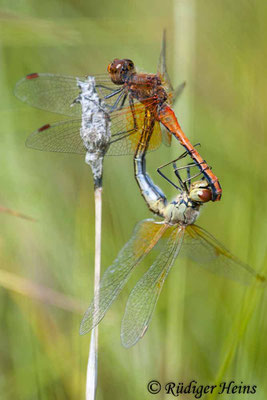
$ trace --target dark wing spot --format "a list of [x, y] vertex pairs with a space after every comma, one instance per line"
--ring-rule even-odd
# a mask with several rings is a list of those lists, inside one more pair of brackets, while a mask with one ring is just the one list
[[33, 73], [26, 75], [26, 79], [32, 79], [40, 77], [39, 76], [39, 74], [37, 73]]
[[47, 124], [38, 129], [38, 132], [41, 132], [50, 128], [52, 126], [49, 124]]

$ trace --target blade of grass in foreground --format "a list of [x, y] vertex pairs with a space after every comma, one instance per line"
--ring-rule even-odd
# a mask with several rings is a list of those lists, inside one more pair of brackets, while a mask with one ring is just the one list
[[[227, 344], [228, 350], [226, 353], [224, 360], [217, 374], [214, 384], [218, 386], [223, 380], [225, 374], [227, 370], [230, 366], [233, 360], [237, 350], [237, 348], [243, 337], [244, 336], [250, 320], [256, 307], [258, 304], [264, 290], [259, 289], [256, 281], [247, 291], [244, 297], [244, 300], [242, 304], [242, 308], [240, 313], [238, 313], [234, 326], [229, 335]], [[215, 391], [207, 397], [207, 400], [212, 400], [216, 398], [218, 394], [217, 391]], [[264, 266], [267, 262], [267, 255], [265, 261]]]
[[13, 216], [20, 217], [20, 218], [32, 221], [36, 221], [35, 219], [26, 215], [11, 209], [1, 206], [0, 207], [0, 213], [5, 213]]
[[0, 269], [0, 286], [8, 290], [10, 290], [20, 294], [47, 304], [52, 305], [67, 311], [78, 313], [80, 314], [84, 308], [84, 305], [78, 300], [72, 297], [71, 297], [47, 287], [43, 286], [32, 281], [21, 277], [13, 273]]

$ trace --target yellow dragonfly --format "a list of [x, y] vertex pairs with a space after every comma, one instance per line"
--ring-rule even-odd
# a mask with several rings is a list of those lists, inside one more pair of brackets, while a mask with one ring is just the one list
[[[245, 284], [249, 284], [256, 279], [260, 285], [265, 284], [265, 278], [259, 274], [232, 254], [207, 231], [195, 224], [201, 206], [211, 200], [212, 194], [208, 183], [205, 179], [195, 180], [200, 173], [191, 177], [190, 168], [195, 167], [192, 163], [182, 167], [178, 167], [174, 164], [178, 184], [173, 184], [179, 192], [174, 201], [168, 202], [163, 192], [153, 182], [145, 170], [145, 160], [140, 149], [140, 158], [136, 157], [135, 162], [135, 175], [142, 194], [150, 210], [163, 220], [159, 221], [152, 219], [144, 220], [138, 223], [131, 238], [122, 249], [113, 263], [105, 272], [102, 278], [99, 291], [95, 296], [85, 314], [80, 327], [80, 333], [84, 335], [100, 322], [129, 279], [132, 273], [149, 252], [153, 252], [155, 259], [147, 271], [134, 287], [128, 299], [121, 327], [121, 336], [122, 344], [126, 347], [131, 347], [143, 337], [148, 327], [159, 296], [166, 278], [179, 253], [182, 253], [194, 261], [213, 272], [228, 277]], [[187, 170], [187, 179], [182, 179], [181, 174], [182, 170]], [[183, 158], [187, 154], [184, 154], [177, 159]]]

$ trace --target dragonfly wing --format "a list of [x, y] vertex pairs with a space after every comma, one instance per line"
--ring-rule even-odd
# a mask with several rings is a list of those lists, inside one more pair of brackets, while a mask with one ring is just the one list
[[181, 83], [175, 90], [172, 84], [167, 70], [166, 59], [166, 31], [165, 29], [163, 33], [162, 46], [161, 51], [158, 63], [157, 73], [160, 78], [165, 89], [168, 95], [168, 101], [170, 105], [173, 105], [180, 96], [182, 93], [185, 86], [185, 82]]
[[[81, 93], [81, 83], [85, 91], [87, 87], [85, 82], [88, 82], [86, 77], [83, 78], [56, 74], [44, 73], [32, 73], [18, 81], [15, 87], [15, 94], [17, 98], [31, 106], [44, 110], [72, 117], [81, 117], [82, 111], [81, 104], [75, 101]], [[115, 94], [111, 97], [105, 98], [118, 91], [118, 86], [112, 83], [108, 74], [94, 76], [95, 80], [95, 88], [100, 98], [104, 100], [106, 105], [111, 108], [117, 100], [120, 93]], [[119, 107], [123, 99], [123, 95], [117, 105]], [[91, 81], [87, 84], [92, 85]]]
[[175, 226], [173, 227], [168, 226], [165, 236], [168, 235], [167, 241], [164, 245], [162, 250], [152, 265], [142, 278], [137, 283], [130, 294], [123, 319], [121, 329], [121, 337], [122, 343], [126, 348], [133, 346], [146, 332], [159, 296], [164, 282], [173, 263], [179, 252], [183, 238], [184, 228]]
[[[130, 107], [111, 114], [111, 130], [112, 136], [109, 149], [106, 155], [126, 155], [134, 153], [141, 136], [144, 124], [145, 112], [145, 108], [143, 104], [135, 104], [134, 109], [135, 121]], [[155, 125], [148, 147], [148, 151], [154, 151], [159, 147], [162, 141], [162, 137], [161, 128], [159, 122], [155, 120]]]
[[[82, 123], [81, 119], [61, 121], [53, 124], [47, 124], [40, 128], [29, 136], [26, 141], [26, 146], [35, 149], [45, 151], [82, 154], [87, 153], [80, 135]], [[134, 130], [132, 127], [134, 126], [131, 115], [127, 112], [121, 112], [111, 117], [111, 138], [108, 150], [107, 151], [107, 155], [125, 155], [134, 153], [142, 131], [142, 126], [144, 115], [143, 111], [136, 115], [136, 118], [138, 129]], [[161, 132], [159, 122], [156, 121], [153, 133], [149, 143], [148, 150], [149, 152], [158, 148], [161, 142]], [[85, 125], [90, 124], [90, 120], [85, 118], [83, 120]]]
[[173, 87], [171, 82], [167, 71], [166, 60], [166, 30], [163, 31], [162, 46], [159, 58], [158, 63], [157, 73], [159, 76], [163, 81], [165, 85], [166, 90], [168, 93], [173, 91]]
[[40, 128], [29, 136], [26, 141], [26, 146], [32, 148], [43, 151], [59, 152], [68, 153], [85, 154], [86, 150], [80, 135], [81, 119], [75, 120], [69, 120], [63, 121], [53, 124], [47, 124]]
[[[15, 94], [17, 98], [31, 106], [44, 110], [72, 117], [81, 117], [82, 111], [81, 104], [76, 100], [82, 92], [88, 98], [88, 93], [92, 93], [92, 81], [85, 77], [77, 77], [46, 73], [32, 73], [18, 81], [15, 87]], [[129, 100], [128, 91], [124, 87], [113, 84], [107, 73], [93, 76], [95, 85], [93, 89], [95, 89], [100, 99], [104, 101], [108, 112], [112, 113], [115, 109], [118, 111], [129, 108], [130, 104]], [[137, 99], [132, 102], [138, 103]]]
[[[73, 104], [73, 103], [80, 93], [80, 88], [78, 87], [77, 78], [69, 76], [60, 75], [45, 73], [34, 73], [28, 75], [16, 83], [15, 90], [15, 94], [17, 98], [31, 106], [48, 111], [74, 117], [78, 117], [81, 116], [81, 104]], [[83, 77], [78, 79], [84, 81]]]
[[[163, 86], [167, 93], [168, 97], [168, 103], [173, 106], [182, 93], [185, 86], [185, 82], [181, 83], [175, 90], [172, 84], [167, 70], [166, 59], [166, 29], [163, 33], [162, 46], [161, 51], [158, 63], [157, 74], [160, 78]], [[172, 137], [171, 133], [161, 124], [162, 137], [162, 141], [165, 145], [169, 147], [171, 145]]]
[[183, 92], [184, 89], [186, 85], [186, 82], [185, 81], [183, 82], [179, 85], [175, 89], [172, 94], [172, 105], [174, 105], [179, 98]]
[[242, 262], [232, 254], [208, 232], [202, 228], [196, 225], [191, 225], [186, 227], [184, 238], [184, 242], [182, 250], [187, 256], [205, 268], [212, 272], [226, 277], [244, 284], [250, 284], [254, 281], [258, 280], [258, 283], [265, 284], [265, 278], [260, 275], [248, 265]]
[[113, 263], [105, 272], [101, 280], [99, 292], [95, 294], [94, 298], [86, 312], [81, 323], [80, 334], [85, 334], [88, 332], [101, 321], [105, 314], [128, 280], [135, 266], [141, 262], [141, 261], [157, 243], [160, 238], [166, 229], [164, 224], [157, 223], [153, 220], [144, 220], [138, 223], [131, 238], [119, 253], [118, 256]]
[[[185, 86], [185, 82], [184, 82], [178, 86], [174, 91], [169, 93], [168, 98], [168, 102], [172, 105], [174, 105], [182, 93]], [[161, 124], [162, 137], [162, 141], [165, 145], [169, 147], [171, 144], [172, 138], [172, 134]]]
[[161, 128], [162, 142], [165, 146], [169, 147], [171, 146], [172, 138], [172, 134], [162, 125], [159, 127]]

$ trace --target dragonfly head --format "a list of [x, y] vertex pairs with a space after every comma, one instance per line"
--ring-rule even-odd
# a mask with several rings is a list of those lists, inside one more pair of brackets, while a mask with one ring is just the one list
[[199, 180], [201, 181], [196, 181], [192, 183], [189, 189], [189, 192], [188, 197], [193, 201], [197, 203], [205, 203], [211, 200], [212, 198], [212, 193], [208, 183], [206, 180]]
[[110, 75], [112, 82], [115, 84], [121, 85], [124, 84], [128, 77], [135, 73], [135, 68], [134, 64], [131, 60], [127, 59], [114, 59], [108, 66], [107, 70]]

